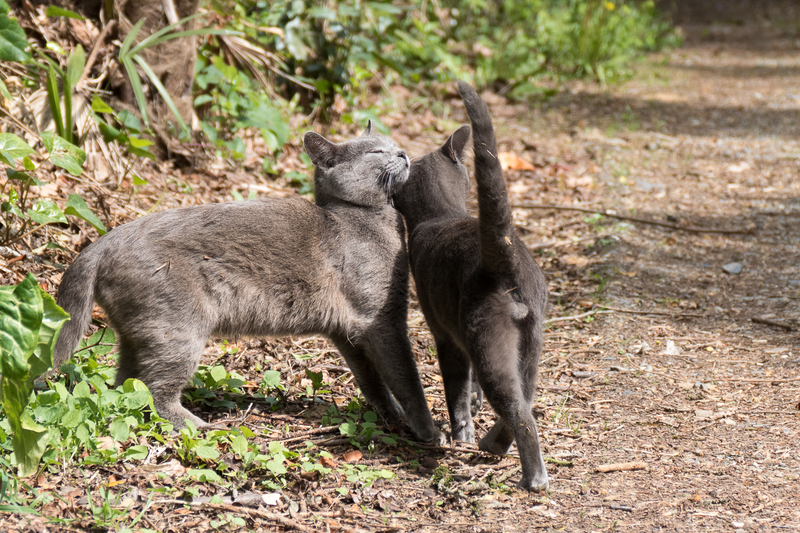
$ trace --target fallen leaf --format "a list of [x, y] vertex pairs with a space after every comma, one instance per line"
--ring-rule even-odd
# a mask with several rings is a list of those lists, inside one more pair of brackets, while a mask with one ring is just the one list
[[503, 170], [518, 170], [535, 171], [536, 169], [532, 164], [511, 152], [499, 152], [498, 156]]
[[358, 461], [362, 459], [363, 455], [359, 450], [352, 450], [354, 451], [347, 452], [342, 455], [342, 459], [346, 462], [354, 462]]
[[327, 468], [335, 468], [338, 466], [338, 462], [334, 459], [329, 457], [324, 457], [324, 456], [320, 459], [319, 463], [323, 466]]

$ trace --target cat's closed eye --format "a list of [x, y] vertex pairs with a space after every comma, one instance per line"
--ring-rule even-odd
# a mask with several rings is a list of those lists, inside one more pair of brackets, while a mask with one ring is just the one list
[[377, 150], [372, 150], [367, 153], [371, 154], [382, 154], [386, 153], [386, 151], [381, 149], [375, 149]]

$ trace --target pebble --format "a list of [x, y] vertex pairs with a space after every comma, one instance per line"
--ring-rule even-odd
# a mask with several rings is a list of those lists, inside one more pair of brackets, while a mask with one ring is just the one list
[[722, 269], [726, 272], [730, 274], [739, 274], [742, 270], [744, 266], [740, 263], [736, 262], [732, 262], [723, 266]]

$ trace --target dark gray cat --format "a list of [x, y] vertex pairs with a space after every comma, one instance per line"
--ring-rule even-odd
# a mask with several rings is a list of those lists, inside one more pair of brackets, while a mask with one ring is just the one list
[[222, 337], [312, 334], [328, 335], [343, 355], [366, 399], [387, 421], [399, 418], [404, 411], [418, 440], [443, 443], [444, 435], [434, 427], [406, 332], [408, 269], [402, 216], [389, 205], [392, 192], [408, 177], [409, 159], [390, 138], [371, 133], [371, 124], [362, 137], [336, 144], [313, 132], [305, 133], [305, 149], [315, 165], [315, 205], [299, 198], [255, 200], [181, 208], [147, 216], [117, 228], [85, 249], [67, 270], [60, 285], [58, 302], [72, 317], [59, 335], [54, 356], [55, 367], [68, 360], [90, 320], [93, 299], [104, 309], [120, 343], [116, 384], [135, 377], [143, 381], [151, 390], [159, 415], [180, 427], [186, 418], [198, 425], [205, 424], [180, 404], [181, 391], [197, 368], [205, 344], [211, 335]]
[[474, 90], [462, 81], [458, 87], [473, 125], [476, 179], [478, 187], [479, 219], [469, 217], [465, 208], [469, 186], [468, 172], [460, 161], [469, 135], [469, 126], [464, 126], [453, 134], [440, 149], [414, 161], [406, 185], [395, 194], [395, 202], [408, 224], [410, 262], [421, 307], [436, 343], [454, 439], [474, 443], [475, 435], [469, 401], [474, 397], [473, 372], [499, 419], [478, 445], [482, 450], [504, 455], [516, 439], [522, 466], [522, 476], [519, 486], [528, 490], [547, 490], [548, 478], [538, 443], [537, 430], [531, 410], [542, 343], [542, 327], [548, 290], [543, 273], [514, 231], [503, 175], [497, 156], [495, 135], [488, 109]]

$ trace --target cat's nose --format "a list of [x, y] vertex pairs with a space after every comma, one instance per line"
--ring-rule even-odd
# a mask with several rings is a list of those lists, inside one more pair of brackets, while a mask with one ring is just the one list
[[410, 160], [407, 155], [406, 152], [401, 150], [398, 154], [398, 157], [402, 158], [404, 160], [406, 168], [410, 167]]

